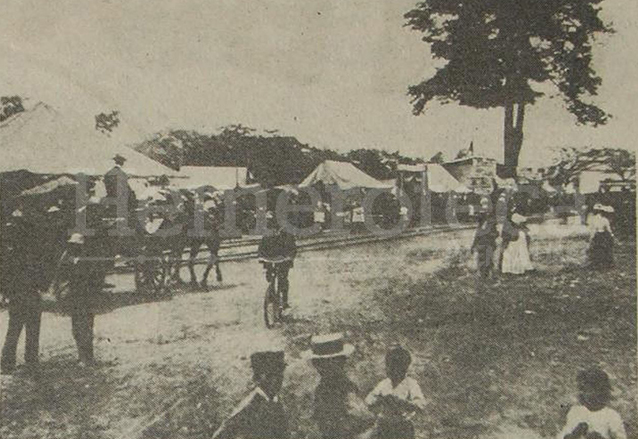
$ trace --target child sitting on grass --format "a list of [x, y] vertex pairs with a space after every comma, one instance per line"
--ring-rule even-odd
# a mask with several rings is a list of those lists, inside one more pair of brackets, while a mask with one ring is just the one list
[[371, 411], [377, 413], [377, 422], [375, 438], [396, 439], [411, 438], [415, 437], [414, 427], [411, 421], [417, 411], [422, 411], [425, 406], [425, 399], [417, 382], [412, 378], [406, 376], [411, 360], [411, 355], [407, 350], [401, 347], [394, 347], [387, 352], [385, 361], [387, 378], [381, 381], [367, 397], [365, 401]]
[[601, 369], [596, 367], [591, 369], [579, 372], [577, 379], [580, 405], [573, 406], [568, 413], [565, 427], [559, 435], [557, 439], [626, 439], [626, 434], [621, 416], [614, 410], [606, 406], [611, 399], [611, 387], [608, 375]]

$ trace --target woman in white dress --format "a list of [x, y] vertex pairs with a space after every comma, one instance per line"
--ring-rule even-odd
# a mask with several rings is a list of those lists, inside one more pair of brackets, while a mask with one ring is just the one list
[[613, 266], [613, 251], [614, 237], [609, 220], [604, 213], [612, 214], [614, 209], [609, 206], [604, 206], [600, 204], [596, 204], [593, 208], [593, 214], [590, 219], [588, 224], [590, 233], [590, 243], [588, 251], [588, 257], [589, 263], [592, 268], [608, 268]]
[[529, 232], [526, 223], [527, 219], [521, 215], [516, 213], [512, 215], [510, 222], [505, 225], [502, 234], [503, 243], [502, 272], [506, 274], [523, 274], [534, 269], [529, 252]]

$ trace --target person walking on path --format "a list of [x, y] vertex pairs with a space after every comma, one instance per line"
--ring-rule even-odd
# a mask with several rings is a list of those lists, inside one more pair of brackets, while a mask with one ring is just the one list
[[504, 226], [502, 236], [503, 250], [501, 270], [503, 274], [523, 274], [534, 270], [529, 251], [529, 244], [530, 242], [529, 231], [526, 225], [527, 219], [518, 213], [514, 213], [511, 218]]
[[358, 395], [358, 388], [348, 377], [345, 370], [346, 359], [354, 352], [354, 346], [344, 343], [343, 335], [339, 333], [315, 336], [311, 340], [311, 350], [304, 352], [303, 356], [309, 358], [321, 377], [315, 392], [313, 417], [323, 439], [351, 439], [373, 426], [374, 417], [367, 409], [364, 402]]
[[588, 260], [589, 266], [595, 269], [610, 268], [613, 264], [613, 252], [614, 236], [609, 219], [605, 216], [605, 212], [609, 211], [613, 212], [613, 209], [596, 203], [593, 207], [593, 214], [589, 220], [590, 242], [588, 250]]
[[481, 212], [478, 217], [478, 226], [476, 230], [473, 243], [471, 247], [471, 252], [475, 255], [477, 268], [482, 278], [487, 278], [491, 276], [493, 272], [494, 262], [494, 256], [497, 245], [496, 241], [498, 234], [496, 223], [496, 219], [491, 208], [489, 199], [485, 198], [481, 200]]
[[229, 418], [225, 420], [214, 434], [213, 439], [231, 439], [235, 438], [252, 439], [263, 439], [267, 438], [278, 439], [289, 439], [288, 421], [286, 413], [278, 395], [282, 387], [286, 363], [283, 350], [253, 352], [250, 358], [254, 381], [257, 386], [241, 402], [235, 409]]

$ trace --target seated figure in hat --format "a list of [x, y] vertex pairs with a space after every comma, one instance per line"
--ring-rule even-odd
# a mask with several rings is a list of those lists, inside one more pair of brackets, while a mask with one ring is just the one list
[[392, 347], [387, 353], [385, 360], [387, 378], [383, 380], [370, 392], [365, 401], [373, 412], [377, 413], [378, 418], [375, 437], [379, 439], [392, 439], [411, 438], [415, 437], [414, 427], [411, 421], [415, 414], [425, 408], [425, 399], [418, 383], [412, 378], [407, 376], [408, 369], [411, 362], [411, 354], [401, 346]]
[[285, 439], [289, 437], [287, 417], [283, 406], [278, 397], [283, 381], [285, 367], [284, 354], [283, 350], [257, 352], [251, 355], [251, 366], [253, 370], [253, 377], [256, 387], [235, 409], [229, 418], [225, 420], [215, 433], [212, 439], [249, 438], [280, 438]]
[[368, 411], [364, 402], [358, 395], [358, 388], [346, 374], [345, 367], [347, 358], [355, 350], [352, 345], [344, 343], [343, 335], [339, 333], [315, 336], [311, 340], [311, 350], [304, 353], [305, 357], [310, 359], [320, 376], [320, 381], [315, 391], [314, 408], [313, 417], [323, 439], [350, 439], [370, 428], [374, 420], [373, 415]]

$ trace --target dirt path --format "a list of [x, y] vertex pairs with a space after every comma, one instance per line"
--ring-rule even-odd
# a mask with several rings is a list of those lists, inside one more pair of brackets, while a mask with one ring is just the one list
[[[180, 292], [169, 301], [124, 306], [98, 317], [96, 323], [96, 352], [103, 366], [95, 370], [80, 370], [74, 364], [75, 352], [68, 317], [45, 313], [41, 346], [44, 372], [40, 385], [35, 385], [20, 377], [3, 381], [2, 392], [4, 419], [0, 425], [0, 435], [4, 438], [40, 436], [45, 429], [47, 437], [65, 439], [75, 434], [90, 438], [181, 437], [208, 437], [244, 391], [249, 380], [248, 355], [264, 346], [277, 344], [285, 347], [290, 356], [285, 391], [299, 407], [308, 407], [308, 390], [315, 384], [310, 367], [299, 358], [299, 351], [307, 346], [307, 338], [314, 332], [360, 328], [380, 322], [385, 315], [373, 301], [375, 294], [400, 282], [416, 282], [451, 263], [450, 256], [467, 251], [473, 231], [459, 231], [407, 240], [301, 254], [290, 277], [292, 293], [292, 317], [285, 327], [271, 331], [265, 330], [261, 310], [265, 280], [257, 261], [229, 262], [223, 265], [225, 283], [206, 292]], [[532, 233], [552, 240], [559, 248], [562, 238], [583, 231], [578, 227], [534, 226]], [[299, 410], [292, 413], [302, 419], [296, 427], [302, 428], [308, 415]], [[0, 331], [6, 331], [6, 315], [0, 313]], [[379, 374], [379, 365], [370, 365], [366, 373]], [[116, 278], [120, 287], [131, 280]], [[374, 343], [376, 334], [370, 333], [370, 343]], [[395, 341], [404, 342], [405, 336], [397, 336]], [[415, 362], [417, 367], [424, 361], [417, 358]]]

